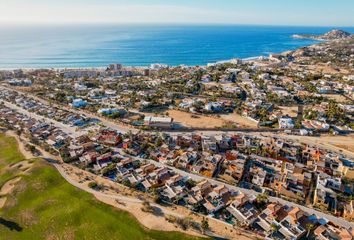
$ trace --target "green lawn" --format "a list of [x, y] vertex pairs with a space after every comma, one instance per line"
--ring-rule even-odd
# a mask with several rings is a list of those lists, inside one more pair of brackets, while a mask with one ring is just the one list
[[12, 138], [8, 138], [0, 134], [0, 187], [8, 180], [18, 176], [22, 177], [15, 190], [9, 198], [6, 205], [0, 212], [0, 239], [24, 239], [28, 240], [32, 239], [36, 240], [41, 239], [61, 239], [65, 240], [76, 239], [120, 239], [124, 240], [151, 239], [159, 239], [163, 240], [174, 239], [197, 239], [177, 232], [171, 232], [149, 231], [139, 224], [129, 213], [118, 210], [110, 206], [97, 201], [92, 195], [77, 189], [66, 182], [57, 171], [43, 160], [34, 160], [34, 167], [29, 175], [24, 175], [17, 170], [5, 170], [6, 165], [21, 161], [23, 157], [17, 150], [16, 141]]

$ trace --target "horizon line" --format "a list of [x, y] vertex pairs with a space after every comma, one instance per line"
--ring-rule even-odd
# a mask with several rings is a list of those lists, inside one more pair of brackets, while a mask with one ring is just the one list
[[213, 22], [207, 23], [197, 23], [189, 22], [191, 23], [183, 22], [172, 22], [168, 23], [156, 22], [151, 22], [147, 23], [141, 22], [49, 22], [51, 23], [45, 22], [0, 22], [0, 27], [5, 26], [65, 26], [72, 25], [70, 26], [89, 25], [120, 25], [153, 26], [251, 26], [274, 27], [307, 27], [312, 28], [310, 27], [329, 28], [354, 28], [354, 25], [308, 25], [286, 24], [268, 24], [256, 23], [258, 24], [250, 23], [251, 24], [245, 23], [219, 23]]

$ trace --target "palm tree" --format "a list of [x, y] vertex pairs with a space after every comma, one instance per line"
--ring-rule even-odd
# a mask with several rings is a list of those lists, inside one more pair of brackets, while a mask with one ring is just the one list
[[205, 231], [209, 229], [209, 223], [207, 218], [203, 217], [201, 224], [202, 233], [205, 234]]
[[278, 225], [277, 225], [274, 223], [273, 222], [270, 226], [270, 237], [272, 237], [274, 233], [278, 230]]
[[256, 199], [258, 203], [267, 203], [268, 201], [268, 195], [266, 194], [261, 194], [257, 195]]
[[233, 226], [234, 228], [242, 226], [241, 225], [241, 224], [240, 220], [236, 219], [235, 220], [235, 224]]
[[309, 223], [305, 225], [307, 226], [306, 227], [307, 233], [306, 238], [308, 238], [310, 233], [314, 228], [315, 227], [314, 224]]
[[326, 113], [327, 117], [331, 120], [337, 119], [338, 120], [342, 117], [343, 113], [342, 109], [341, 109], [335, 101], [331, 100], [332, 101], [329, 101], [328, 107]]

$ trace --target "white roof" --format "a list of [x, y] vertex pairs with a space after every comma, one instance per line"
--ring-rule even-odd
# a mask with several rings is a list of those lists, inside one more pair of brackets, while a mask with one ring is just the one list
[[157, 117], [153, 117], [149, 116], [151, 117], [145, 117], [144, 120], [146, 122], [158, 122], [171, 123], [173, 121], [172, 118]]

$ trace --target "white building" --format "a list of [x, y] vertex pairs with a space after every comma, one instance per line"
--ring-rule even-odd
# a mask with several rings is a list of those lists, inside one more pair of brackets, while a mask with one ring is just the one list
[[160, 117], [153, 117], [149, 116], [151, 117], [145, 117], [144, 120], [144, 124], [145, 126], [156, 127], [167, 128], [171, 128], [173, 124], [173, 120], [172, 118]]
[[278, 121], [279, 125], [279, 128], [284, 129], [293, 129], [295, 126], [295, 124], [293, 120], [289, 117], [281, 117], [281, 119], [280, 117]]
[[168, 65], [164, 64], [160, 64], [156, 63], [155, 64], [151, 64], [150, 67], [150, 69], [154, 70], [158, 70], [166, 68], [168, 68]]
[[79, 108], [87, 106], [87, 102], [85, 100], [79, 99], [74, 99], [71, 105], [71, 106], [75, 108]]

